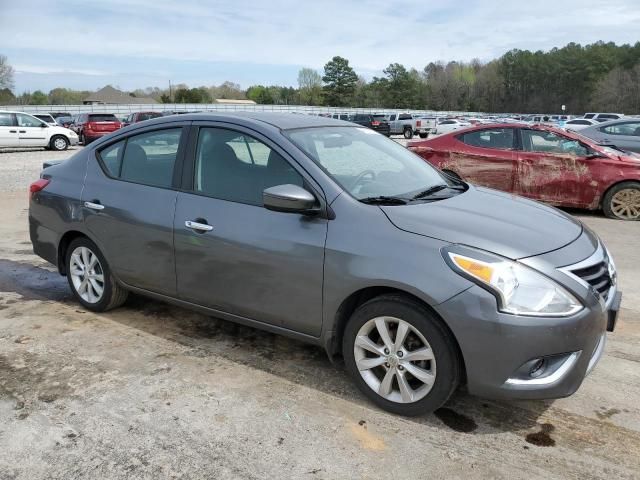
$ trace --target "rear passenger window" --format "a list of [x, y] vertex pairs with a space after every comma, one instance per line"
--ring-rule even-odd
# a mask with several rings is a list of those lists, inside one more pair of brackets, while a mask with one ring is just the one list
[[194, 191], [214, 198], [259, 206], [263, 205], [262, 194], [264, 189], [274, 186], [288, 184], [303, 186], [303, 178], [282, 156], [263, 143], [249, 136], [229, 130], [216, 128], [200, 128], [196, 157]]
[[100, 152], [100, 157], [109, 174], [114, 177], [123, 180], [147, 185], [167, 188], [171, 187], [174, 169], [182, 132], [182, 128], [170, 129], [150, 132], [132, 136], [125, 140], [111, 145]]
[[8, 113], [0, 113], [0, 126], [13, 126], [13, 118], [12, 114]]

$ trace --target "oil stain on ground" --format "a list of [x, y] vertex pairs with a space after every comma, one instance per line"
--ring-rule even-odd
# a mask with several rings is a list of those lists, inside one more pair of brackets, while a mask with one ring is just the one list
[[541, 429], [539, 432], [531, 433], [526, 435], [525, 440], [529, 443], [538, 446], [544, 447], [555, 446], [556, 442], [550, 435], [555, 429], [554, 425], [547, 423], [540, 425]]
[[477, 423], [471, 418], [457, 412], [449, 408], [443, 407], [435, 411], [434, 415], [442, 421], [448, 427], [458, 432], [465, 433], [470, 433], [476, 430], [478, 427]]

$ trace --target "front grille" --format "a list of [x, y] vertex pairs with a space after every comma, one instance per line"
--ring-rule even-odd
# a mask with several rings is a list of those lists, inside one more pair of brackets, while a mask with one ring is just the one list
[[610, 289], [612, 285], [612, 281], [606, 261], [602, 261], [594, 265], [580, 269], [572, 270], [572, 273], [577, 276], [590, 285], [606, 300]]

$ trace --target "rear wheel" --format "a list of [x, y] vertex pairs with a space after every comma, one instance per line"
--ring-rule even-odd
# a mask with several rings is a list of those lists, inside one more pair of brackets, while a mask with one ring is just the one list
[[87, 145], [85, 135], [84, 137], [84, 133], [81, 133], [80, 135], [79, 142], [85, 146]]
[[411, 139], [413, 136], [413, 131], [410, 129], [412, 128], [405, 128], [403, 132], [403, 135], [405, 139]]
[[636, 221], [640, 220], [640, 182], [622, 182], [616, 185], [609, 190], [604, 197], [603, 202], [603, 210], [606, 216], [610, 218], [625, 220]]
[[86, 308], [93, 311], [102, 312], [118, 307], [126, 300], [128, 292], [117, 284], [104, 257], [96, 245], [89, 238], [81, 237], [72, 241], [68, 247], [66, 258], [66, 273], [69, 284], [77, 300]]
[[51, 138], [49, 147], [53, 150], [59, 151], [63, 151], [67, 149], [69, 146], [69, 142], [66, 137], [65, 137], [61, 135], [57, 135]]
[[431, 412], [443, 405], [458, 385], [461, 373], [455, 343], [448, 330], [436, 316], [420, 303], [400, 295], [384, 295], [368, 301], [356, 310], [346, 327], [343, 339], [343, 351], [346, 367], [356, 384], [366, 396], [381, 408], [400, 415], [414, 416]]

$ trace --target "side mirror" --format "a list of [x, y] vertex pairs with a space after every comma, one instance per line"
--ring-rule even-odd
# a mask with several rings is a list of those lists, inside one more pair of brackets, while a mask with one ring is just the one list
[[39, 126], [42, 128], [46, 128], [50, 126], [46, 123], [43, 123]]
[[269, 210], [291, 213], [314, 214], [318, 212], [317, 203], [315, 196], [303, 188], [292, 184], [285, 184], [268, 188], [263, 191], [263, 205]]

